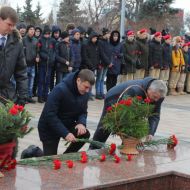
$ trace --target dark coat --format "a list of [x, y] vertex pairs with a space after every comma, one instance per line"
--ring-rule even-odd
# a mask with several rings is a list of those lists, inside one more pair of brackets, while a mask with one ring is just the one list
[[53, 140], [57, 140], [62, 137], [64, 138], [68, 135], [70, 126], [71, 127], [73, 127], [78, 124], [82, 124], [86, 126], [87, 112], [87, 106], [89, 95], [90, 94], [80, 95], [77, 88], [77, 86], [76, 81], [78, 73], [79, 72], [76, 72], [69, 74], [63, 81], [54, 88], [48, 97], [48, 98], [41, 115], [39, 121], [38, 127], [40, 139], [42, 141]]
[[[21, 41], [19, 33], [15, 30], [12, 34], [8, 35], [6, 46], [5, 45], [4, 49], [0, 49], [0, 95], [5, 97], [6, 98], [11, 100], [15, 100], [16, 99], [16, 95], [18, 95], [20, 99], [24, 99], [27, 97], [28, 93], [27, 89], [28, 85], [27, 77], [26, 64], [24, 54], [22, 41]], [[11, 78], [14, 74], [15, 79], [17, 88], [15, 89], [14, 85], [11, 82]]]
[[[108, 68], [108, 70], [107, 74], [114, 75], [119, 75], [121, 70], [121, 64], [123, 60], [123, 56], [122, 45], [119, 41], [120, 41], [120, 33], [117, 31], [112, 31], [110, 38], [111, 52], [111, 63], [114, 65], [110, 68]], [[116, 42], [113, 41], [113, 37], [114, 33], [118, 33], [118, 41]]]
[[[124, 83], [122, 83], [110, 89], [106, 95], [104, 109], [103, 113], [106, 113], [106, 108], [110, 106], [114, 103], [116, 103], [121, 93], [128, 87], [132, 85], [138, 85], [142, 87], [146, 92], [151, 83], [154, 79], [150, 77], [147, 77], [141, 80], [131, 80]], [[164, 99], [165, 98], [162, 98], [158, 101], [151, 104], [155, 104], [154, 112], [155, 114], [149, 118], [149, 133], [153, 136], [156, 131], [160, 118], [161, 105]], [[132, 97], [137, 96], [142, 96], [144, 100], [146, 97], [146, 96], [143, 90], [140, 88], [136, 86], [135, 86], [131, 88], [126, 92], [126, 95], [128, 95]]]
[[38, 40], [34, 37], [30, 38], [27, 34], [23, 39], [23, 43], [25, 56], [26, 60], [27, 66], [34, 66], [35, 64], [35, 60], [37, 56], [37, 46]]
[[138, 49], [137, 56], [138, 54], [138, 59], [136, 64], [136, 68], [139, 69], [143, 69], [148, 70], [148, 61], [149, 49], [149, 45], [147, 39], [143, 39], [137, 38]]
[[69, 72], [68, 69], [68, 65], [66, 65], [66, 61], [69, 61], [70, 65], [69, 66], [73, 66], [71, 64], [70, 49], [69, 45], [67, 44], [65, 43], [67, 42], [62, 41], [60, 42], [56, 45], [56, 55], [57, 69], [56, 67], [57, 71], [67, 73]]
[[136, 66], [137, 58], [138, 46], [135, 40], [132, 41], [132, 42], [127, 39], [126, 38], [125, 44], [124, 42], [123, 47], [124, 61], [122, 69], [121, 74], [134, 73], [136, 72]]
[[98, 66], [100, 63], [100, 49], [98, 45], [98, 40], [96, 43], [92, 43], [92, 38], [98, 35], [94, 32], [92, 32], [89, 37], [89, 39], [87, 43], [82, 45], [82, 62], [81, 69], [88, 69], [94, 71], [98, 68]]
[[172, 47], [168, 44], [164, 43], [163, 46], [163, 60], [162, 69], [166, 69], [171, 68], [172, 62]]
[[100, 39], [98, 45], [99, 43], [100, 53], [101, 65], [105, 67], [106, 67], [111, 64], [111, 55], [112, 49], [110, 44], [108, 40], [104, 39]]
[[149, 49], [149, 68], [153, 66], [155, 68], [161, 68], [163, 63], [162, 64], [163, 60], [162, 62], [163, 58], [163, 54], [162, 45], [154, 39], [150, 42]]
[[72, 37], [70, 44], [70, 49], [71, 61], [74, 69], [79, 69], [81, 65], [81, 59], [82, 61], [81, 54], [81, 44], [80, 40], [76, 40], [73, 38]]
[[53, 67], [55, 62], [55, 49], [56, 43], [55, 39], [51, 38], [46, 38], [42, 36], [39, 40], [38, 45], [39, 48], [38, 49], [40, 57], [40, 64], [38, 65], [48, 65], [49, 67]]

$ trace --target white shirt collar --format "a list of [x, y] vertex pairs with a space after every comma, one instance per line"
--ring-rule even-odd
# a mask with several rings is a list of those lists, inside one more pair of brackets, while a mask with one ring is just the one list
[[8, 35], [4, 35], [0, 34], [0, 38], [5, 37], [6, 38], [5, 43], [5, 45], [8, 37]]

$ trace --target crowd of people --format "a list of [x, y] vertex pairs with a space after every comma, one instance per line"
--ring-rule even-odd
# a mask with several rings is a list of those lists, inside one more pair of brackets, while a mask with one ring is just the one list
[[[110, 31], [104, 27], [101, 34], [96, 33], [93, 29], [87, 34], [83, 27], [77, 27], [73, 24], [69, 24], [65, 31], [61, 32], [60, 26], [44, 26], [43, 30], [39, 27], [31, 25], [26, 26], [24, 23], [19, 23], [17, 28], [22, 36], [28, 73], [28, 101], [33, 103], [32, 95], [38, 95], [38, 102], [42, 103], [47, 100], [48, 93], [52, 90], [55, 85], [61, 82], [68, 73], [77, 71], [86, 68], [96, 72], [96, 99], [104, 99], [104, 82], [106, 79], [106, 87], [107, 91], [117, 84], [117, 82], [122, 82], [135, 79], [142, 79], [147, 76], [160, 79], [166, 82], [169, 88], [169, 95], [185, 94], [185, 91], [190, 94], [190, 51], [189, 49], [190, 43], [180, 36], [176, 36], [172, 38], [170, 34], [162, 36], [162, 32], [156, 32], [150, 35], [146, 29], [141, 29], [135, 33], [131, 30], [126, 31], [125, 38], [120, 43], [120, 34], [118, 30]], [[93, 99], [92, 95], [90, 98]]]

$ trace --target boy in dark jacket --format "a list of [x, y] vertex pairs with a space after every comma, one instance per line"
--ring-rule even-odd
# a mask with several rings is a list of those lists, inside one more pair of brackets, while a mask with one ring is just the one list
[[55, 60], [55, 40], [49, 35], [51, 35], [51, 31], [48, 25], [44, 27], [43, 35], [39, 41], [38, 46], [39, 53], [40, 57], [39, 71], [38, 88], [38, 101], [39, 103], [43, 103], [47, 98], [49, 90], [50, 80], [52, 67], [54, 66]]
[[65, 31], [61, 33], [61, 35], [62, 41], [57, 44], [56, 47], [56, 59], [57, 65], [56, 70], [57, 68], [56, 75], [56, 84], [60, 83], [67, 74], [72, 71], [72, 68], [70, 55], [69, 38], [69, 33]]
[[143, 79], [143, 78], [148, 76], [148, 59], [149, 51], [148, 36], [147, 31], [146, 29], [142, 29], [137, 32], [137, 39], [138, 49], [137, 54], [136, 73], [134, 78], [137, 79]]
[[111, 52], [111, 58], [112, 66], [108, 68], [106, 83], [106, 85], [107, 91], [117, 84], [117, 78], [120, 73], [121, 67], [121, 65], [123, 58], [122, 44], [120, 42], [120, 33], [117, 31], [112, 31], [111, 34], [110, 38]]
[[160, 70], [162, 66], [163, 52], [161, 43], [162, 37], [162, 36], [161, 32], [156, 32], [153, 39], [150, 43], [149, 48], [149, 76], [153, 77], [158, 79], [160, 75]]
[[37, 42], [38, 42], [36, 38], [34, 37], [35, 29], [33, 25], [28, 25], [27, 28], [27, 33], [25, 37], [23, 39], [23, 43], [25, 55], [27, 67], [28, 81], [28, 100], [26, 100], [30, 103], [35, 103], [35, 100], [32, 99], [33, 93], [33, 86], [35, 74], [35, 63], [36, 65], [39, 61], [39, 56], [37, 54]]
[[50, 94], [40, 117], [38, 127], [40, 139], [42, 141], [43, 147], [44, 155], [53, 155], [57, 154], [57, 150], [60, 138], [64, 138], [67, 142], [72, 142], [65, 152], [65, 153], [76, 152], [85, 144], [80, 142], [76, 142], [76, 138], [89, 138], [91, 133], [86, 129], [87, 111], [89, 92], [91, 88], [95, 81], [94, 73], [87, 69], [85, 69], [80, 71], [69, 74], [60, 84], [56, 85]]
[[172, 62], [172, 53], [171, 40], [171, 36], [169, 35], [165, 35], [167, 36], [163, 36], [163, 38], [164, 42], [162, 46], [163, 46], [163, 62], [160, 73], [160, 80], [162, 80], [166, 82], [166, 84], [168, 83], [170, 70]]

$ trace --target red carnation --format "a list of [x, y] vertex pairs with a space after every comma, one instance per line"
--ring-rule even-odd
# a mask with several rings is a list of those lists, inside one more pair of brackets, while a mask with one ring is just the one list
[[16, 159], [12, 159], [11, 162], [11, 169], [15, 169], [17, 163]]
[[152, 101], [148, 98], [145, 98], [144, 101], [146, 103], [150, 103]]
[[107, 112], [112, 111], [112, 107], [110, 105], [106, 110]]
[[82, 155], [81, 158], [80, 162], [82, 163], [86, 163], [88, 160], [88, 156], [86, 155]]
[[167, 143], [168, 148], [173, 148], [178, 144], [178, 140], [176, 136], [174, 135], [172, 135], [169, 139], [168, 145]]
[[120, 158], [119, 156], [115, 155], [114, 154], [114, 159], [115, 163], [119, 163], [121, 159]]
[[81, 158], [83, 156], [87, 156], [86, 152], [84, 151], [81, 152]]
[[107, 155], [103, 154], [100, 156], [100, 161], [102, 161], [102, 162], [106, 160], [106, 156]]
[[132, 103], [132, 99], [128, 98], [130, 99], [128, 99], [125, 101], [125, 105], [130, 106]]
[[66, 161], [68, 168], [73, 168], [74, 164], [72, 160], [68, 160]]
[[17, 109], [13, 106], [9, 111], [10, 114], [13, 115], [17, 115], [19, 113], [18, 109]]
[[142, 97], [140, 96], [135, 97], [137, 98], [137, 100], [141, 101], [142, 99]]
[[109, 153], [111, 156], [114, 152], [115, 153], [116, 148], [116, 144], [112, 143], [110, 146]]
[[53, 161], [54, 167], [54, 169], [57, 170], [61, 168], [61, 161], [59, 160], [55, 160]]
[[119, 103], [120, 104], [124, 105], [126, 101], [124, 100], [120, 100]]
[[127, 156], [127, 161], [131, 161], [132, 160], [132, 156], [133, 155], [129, 154]]

